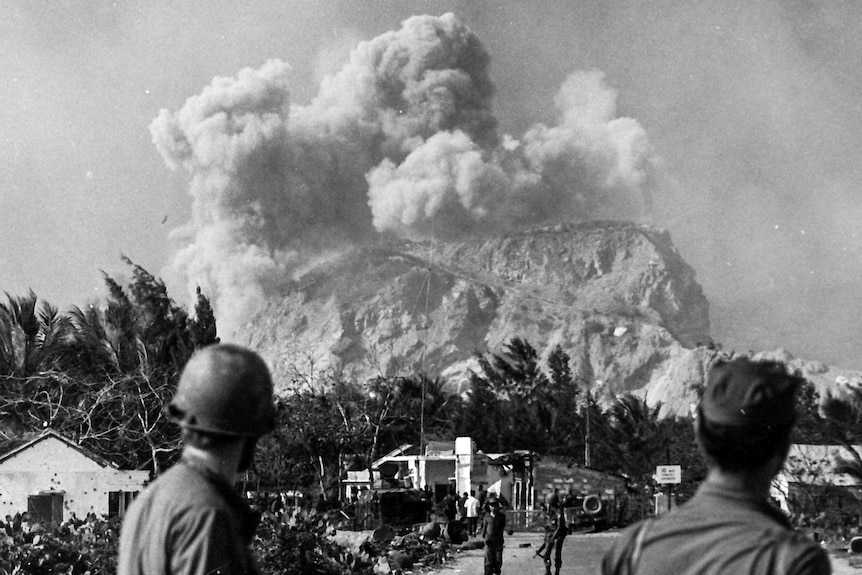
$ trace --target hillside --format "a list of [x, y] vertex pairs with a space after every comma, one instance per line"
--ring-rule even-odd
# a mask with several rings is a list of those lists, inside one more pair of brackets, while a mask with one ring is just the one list
[[399, 242], [354, 248], [324, 262], [300, 277], [245, 328], [239, 340], [260, 351], [273, 367], [280, 391], [328, 373], [361, 378], [422, 372], [444, 376], [453, 390], [462, 388], [476, 352], [498, 351], [511, 337], [524, 337], [545, 356], [558, 343], [572, 356], [574, 372], [599, 386], [603, 397], [630, 390], [646, 394], [650, 402], [662, 401], [670, 411], [687, 411], [692, 390], [703, 383], [704, 366], [714, 354], [710, 344], [708, 304], [690, 266], [683, 261], [666, 231], [627, 223], [597, 222], [560, 225], [457, 242]]

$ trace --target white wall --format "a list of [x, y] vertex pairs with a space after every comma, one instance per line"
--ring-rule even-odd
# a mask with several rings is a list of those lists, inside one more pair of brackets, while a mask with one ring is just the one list
[[471, 474], [473, 466], [474, 450], [474, 445], [471, 437], [458, 437], [455, 442], [456, 464], [455, 474], [456, 480], [456, 490], [459, 496], [466, 492], [469, 493], [472, 489], [472, 482]]
[[10, 515], [27, 510], [28, 496], [49, 493], [64, 493], [63, 519], [68, 519], [73, 512], [82, 519], [92, 512], [99, 516], [108, 514], [108, 493], [114, 491], [141, 491], [150, 474], [146, 471], [123, 471], [101, 465], [56, 437], [47, 437], [0, 463], [0, 516]]

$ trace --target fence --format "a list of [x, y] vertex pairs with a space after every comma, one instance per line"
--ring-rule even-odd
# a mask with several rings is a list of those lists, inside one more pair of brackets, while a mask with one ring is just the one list
[[547, 516], [542, 510], [506, 510], [507, 523], [507, 527], [517, 531], [542, 531], [547, 522]]

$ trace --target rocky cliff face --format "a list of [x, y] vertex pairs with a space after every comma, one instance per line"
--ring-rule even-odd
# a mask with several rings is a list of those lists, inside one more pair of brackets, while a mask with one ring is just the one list
[[511, 337], [525, 338], [545, 356], [559, 343], [572, 357], [574, 372], [597, 385], [605, 397], [628, 390], [645, 394], [651, 402], [662, 401], [670, 411], [685, 411], [713, 353], [703, 344], [709, 342], [708, 304], [691, 268], [682, 260], [665, 231], [626, 223], [605, 222], [561, 225], [453, 243], [403, 243], [358, 247], [323, 263], [296, 280], [286, 293], [246, 326], [240, 341], [260, 351], [273, 367], [279, 388], [284, 390], [299, 381], [334, 373], [358, 378], [424, 372], [432, 376], [443, 375], [454, 389], [460, 388], [475, 365], [475, 352], [498, 352]]

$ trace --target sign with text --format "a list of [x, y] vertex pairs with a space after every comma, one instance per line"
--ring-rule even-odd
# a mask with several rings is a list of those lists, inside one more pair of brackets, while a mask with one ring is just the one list
[[681, 465], [660, 465], [656, 467], [656, 473], [655, 475], [657, 483], [662, 484], [676, 484], [681, 483]]

